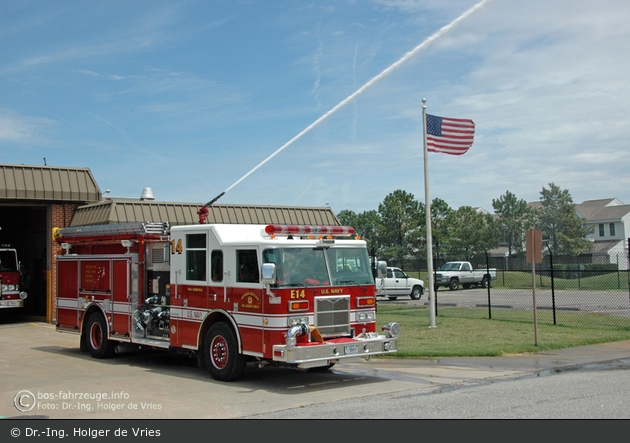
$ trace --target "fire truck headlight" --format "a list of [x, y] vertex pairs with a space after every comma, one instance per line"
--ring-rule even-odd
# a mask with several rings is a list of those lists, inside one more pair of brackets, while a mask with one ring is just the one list
[[8, 286], [8, 290], [12, 291], [16, 290], [16, 285], [11, 284], [9, 285]]
[[23, 291], [19, 293], [19, 295], [22, 300], [23, 300], [27, 298], [27, 293]]
[[3, 291], [7, 291], [8, 289], [8, 285], [3, 284], [2, 286], [1, 284], [2, 290]]
[[392, 322], [388, 324], [383, 326], [382, 329], [386, 334], [388, 337], [393, 338], [397, 338], [401, 331], [401, 329], [400, 325], [396, 322]]
[[308, 319], [308, 317], [304, 316], [302, 317], [289, 317], [288, 320], [288, 326], [290, 327], [294, 326], [298, 324], [303, 324], [307, 325], [309, 324]]
[[375, 314], [372, 312], [362, 312], [358, 314], [358, 320], [361, 321], [374, 321], [375, 319]]

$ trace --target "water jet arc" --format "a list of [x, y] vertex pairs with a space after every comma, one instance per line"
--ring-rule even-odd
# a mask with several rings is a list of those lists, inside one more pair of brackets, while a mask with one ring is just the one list
[[476, 4], [454, 20], [440, 29], [425, 40], [379, 74], [373, 78], [360, 88], [315, 121], [256, 166], [229, 187], [222, 193], [206, 204], [205, 207], [209, 206], [215, 202], [226, 193], [232, 189], [246, 178], [284, 150], [300, 138], [354, 99], [380, 80], [388, 75], [419, 52], [427, 48], [436, 40], [453, 29], [466, 19], [489, 3], [492, 0], [483, 0]]

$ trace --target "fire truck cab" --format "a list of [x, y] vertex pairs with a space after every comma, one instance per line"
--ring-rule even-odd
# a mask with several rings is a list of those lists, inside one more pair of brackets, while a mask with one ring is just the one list
[[27, 292], [20, 291], [21, 275], [21, 267], [16, 250], [6, 245], [0, 246], [0, 309], [7, 308], [19, 308], [24, 306], [24, 301], [27, 297]]
[[60, 229], [57, 240], [66, 252], [57, 257], [57, 331], [80, 334], [82, 347], [98, 358], [111, 357], [117, 344], [123, 342], [194, 353], [216, 380], [234, 380], [241, 376], [248, 362], [290, 365], [301, 368], [330, 367], [337, 362], [396, 352], [400, 327], [395, 323], [383, 326], [383, 334], [376, 333], [375, 284], [364, 240], [349, 239], [355, 231], [348, 227], [264, 225], [204, 224], [169, 227], [166, 223], [144, 222]]

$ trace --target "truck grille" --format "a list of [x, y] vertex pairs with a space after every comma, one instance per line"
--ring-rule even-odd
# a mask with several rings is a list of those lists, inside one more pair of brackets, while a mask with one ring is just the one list
[[350, 335], [350, 296], [341, 296], [339, 297], [315, 297], [315, 325], [323, 337], [328, 337]]

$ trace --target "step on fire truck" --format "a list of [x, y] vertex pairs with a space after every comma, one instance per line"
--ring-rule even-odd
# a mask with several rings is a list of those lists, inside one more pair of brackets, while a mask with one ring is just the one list
[[27, 292], [20, 291], [21, 275], [21, 267], [16, 250], [7, 245], [0, 245], [0, 309], [7, 308], [19, 308], [24, 306], [24, 301], [27, 297]]
[[375, 283], [364, 240], [339, 238], [352, 236], [355, 229], [348, 227], [266, 225], [203, 224], [169, 227], [167, 223], [142, 222], [134, 223], [65, 228], [57, 231], [57, 239], [65, 253], [57, 257], [57, 331], [80, 334], [81, 347], [97, 359], [111, 356], [120, 342], [193, 353], [216, 380], [234, 380], [241, 376], [247, 363], [289, 365], [299, 368], [328, 368], [337, 363], [397, 352], [398, 323], [385, 324], [382, 335], [376, 332]]

